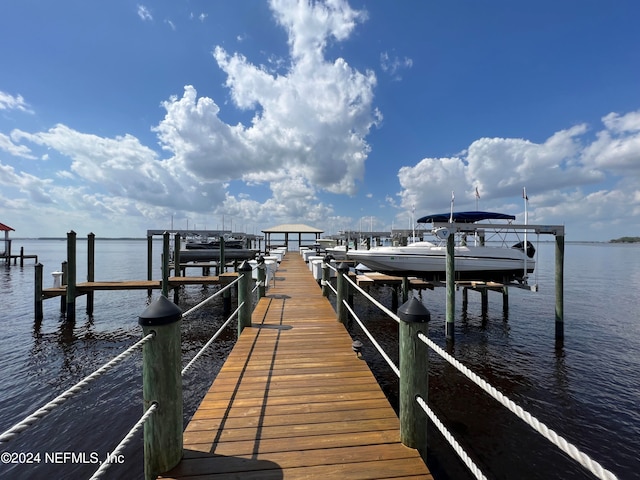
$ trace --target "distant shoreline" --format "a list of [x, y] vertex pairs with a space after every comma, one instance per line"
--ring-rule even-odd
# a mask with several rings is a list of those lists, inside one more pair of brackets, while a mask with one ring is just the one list
[[610, 243], [640, 243], [640, 237], [621, 237], [619, 238], [610, 240]]

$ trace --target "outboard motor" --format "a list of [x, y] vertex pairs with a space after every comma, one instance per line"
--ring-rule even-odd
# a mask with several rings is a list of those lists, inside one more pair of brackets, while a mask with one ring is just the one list
[[[526, 254], [529, 258], [533, 258], [536, 252], [535, 248], [531, 242], [527, 240], [527, 245]], [[520, 249], [520, 250], [524, 251], [524, 242], [522, 241], [512, 246], [512, 248]]]

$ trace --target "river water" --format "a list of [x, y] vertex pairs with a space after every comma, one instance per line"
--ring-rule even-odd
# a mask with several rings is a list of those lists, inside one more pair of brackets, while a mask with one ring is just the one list
[[[490, 291], [488, 313], [481, 313], [479, 294], [470, 291], [467, 309], [463, 312], [460, 291], [456, 300], [455, 344], [448, 351], [522, 407], [622, 479], [638, 477], [640, 442], [640, 343], [640, 245], [567, 243], [565, 253], [565, 340], [562, 346], [555, 343], [554, 243], [540, 243], [536, 274], [530, 279], [541, 287], [537, 293], [510, 288], [508, 312], [503, 312], [501, 295]], [[138, 317], [159, 294], [156, 290], [149, 300], [146, 291], [96, 292], [94, 315], [86, 316], [84, 296], [77, 299], [76, 322], [68, 322], [60, 312], [60, 299], [45, 300], [43, 321], [34, 321], [34, 260], [26, 260], [24, 266], [0, 267], [0, 431], [4, 431], [141, 339]], [[89, 478], [98, 466], [94, 462], [110, 453], [142, 414], [141, 360], [138, 352], [1, 448], [2, 452], [40, 454], [39, 464], [0, 464], [0, 478]], [[594, 477], [431, 352], [429, 403], [489, 479], [586, 479]], [[96, 280], [144, 279], [146, 275], [146, 240], [96, 240]], [[233, 345], [235, 330], [228, 330], [184, 378], [185, 423], [194, 411]], [[221, 300], [216, 300], [183, 320], [183, 359], [186, 364], [223, 322]], [[429, 465], [438, 480], [473, 478], [433, 427], [429, 427]], [[13, 240], [14, 252], [24, 245], [26, 254], [37, 254], [44, 267], [45, 287], [53, 284], [52, 274], [66, 257], [65, 240]], [[355, 310], [380, 338], [391, 358], [397, 359], [397, 327], [356, 295]], [[429, 336], [444, 349], [445, 289], [423, 292], [422, 299], [430, 311]], [[123, 464], [111, 466], [105, 478], [140, 478], [143, 470], [141, 433], [124, 451]], [[354, 324], [350, 333], [365, 343], [364, 354], [394, 406], [398, 382]], [[187, 286], [180, 299], [180, 307], [186, 310], [214, 292], [217, 287]], [[86, 277], [86, 239], [77, 239], [78, 283]], [[371, 290], [384, 304], [391, 306], [391, 289], [383, 286]], [[154, 242], [154, 278], [159, 280], [161, 241]], [[84, 454], [87, 463], [79, 462], [77, 454]], [[77, 457], [63, 456], [72, 451]]]

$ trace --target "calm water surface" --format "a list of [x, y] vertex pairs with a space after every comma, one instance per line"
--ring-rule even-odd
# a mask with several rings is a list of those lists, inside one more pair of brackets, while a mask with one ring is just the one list
[[[450, 352], [516, 402], [621, 478], [638, 478], [640, 442], [640, 323], [637, 315], [640, 310], [640, 245], [567, 244], [565, 255], [565, 345], [557, 346], [554, 339], [554, 244], [539, 244], [538, 273], [531, 279], [541, 285], [538, 294], [510, 288], [508, 312], [503, 312], [501, 295], [490, 293], [488, 315], [481, 314], [479, 294], [470, 291], [468, 309], [462, 311], [461, 294], [457, 294], [456, 341]], [[60, 313], [60, 299], [45, 300], [43, 321], [33, 322], [34, 261], [30, 260], [23, 266], [0, 267], [0, 432], [8, 428], [104, 364], [142, 336], [137, 319], [150, 301], [145, 292], [96, 292], [94, 316], [86, 316], [84, 297], [78, 297], [75, 322], [69, 324]], [[586, 479], [593, 477], [432, 353], [431, 357], [429, 403], [489, 478]], [[141, 361], [138, 353], [0, 449], [15, 452], [96, 452], [101, 458], [112, 450], [142, 414]], [[146, 241], [96, 240], [96, 280], [143, 279], [146, 275]], [[185, 423], [198, 405], [234, 341], [235, 332], [231, 329], [185, 377]], [[223, 322], [220, 302], [213, 302], [183, 321], [183, 357], [186, 364]], [[0, 478], [88, 478], [96, 470], [96, 465], [42, 463], [38, 465], [0, 465]], [[49, 240], [14, 240], [14, 251], [23, 245], [27, 254], [37, 254], [44, 267], [45, 286], [53, 285], [51, 275], [66, 257], [66, 241]], [[472, 479], [434, 429], [429, 431], [430, 465], [440, 479]], [[356, 309], [379, 336], [392, 357], [397, 355], [397, 327], [356, 296]], [[444, 288], [421, 294], [432, 315], [428, 335], [444, 348], [445, 303]], [[349, 331], [365, 343], [364, 354], [394, 406], [398, 383], [355, 326]], [[137, 478], [143, 476], [141, 434], [125, 451], [125, 465], [110, 467], [107, 478]], [[187, 287], [179, 305], [185, 310], [214, 292], [215, 288]], [[86, 240], [78, 239], [78, 282], [86, 277]], [[154, 278], [160, 279], [160, 242], [154, 242]], [[391, 304], [390, 289], [382, 287], [371, 291], [387, 305]]]

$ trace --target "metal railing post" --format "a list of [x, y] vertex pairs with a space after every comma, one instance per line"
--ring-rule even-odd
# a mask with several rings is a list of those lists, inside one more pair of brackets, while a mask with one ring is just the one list
[[160, 474], [169, 470], [178, 464], [183, 454], [183, 409], [181, 363], [181, 328], [182, 310], [162, 295], [158, 300], [150, 305], [139, 317], [139, 323], [143, 328], [143, 336], [155, 331], [155, 337], [143, 345], [143, 407], [145, 412], [154, 402], [158, 405], [157, 409], [144, 425], [144, 462], [145, 480], [154, 479]]
[[399, 331], [399, 368], [400, 372], [399, 395], [400, 437], [402, 443], [408, 447], [416, 449], [426, 456], [427, 426], [427, 418], [423, 411], [416, 401], [416, 396], [421, 396], [426, 402], [428, 397], [428, 373], [429, 369], [428, 354], [428, 349], [424, 343], [418, 339], [418, 332], [426, 335], [427, 323], [430, 319], [430, 313], [423, 304], [414, 297], [399, 307], [398, 314], [400, 320]]

